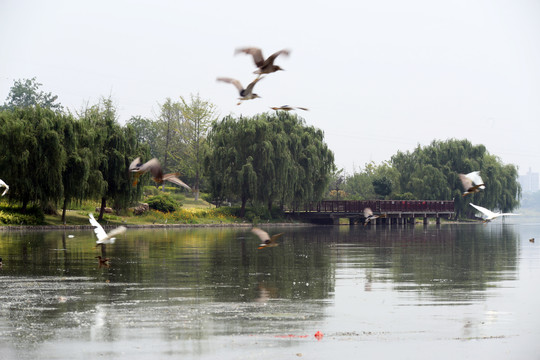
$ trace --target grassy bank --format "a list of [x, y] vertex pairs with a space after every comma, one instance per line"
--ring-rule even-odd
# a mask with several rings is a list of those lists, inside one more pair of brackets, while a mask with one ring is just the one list
[[[247, 208], [244, 218], [239, 217], [240, 207], [217, 207], [201, 199], [187, 198], [183, 196], [172, 196], [172, 206], [171, 211], [159, 211], [152, 208], [141, 215], [134, 215], [133, 209], [128, 209], [119, 213], [105, 213], [102, 223], [110, 225], [120, 225], [124, 224], [137, 225], [182, 224], [230, 224], [268, 222], [285, 222], [284, 215], [277, 210], [270, 213], [266, 208]], [[57, 210], [56, 214], [43, 214], [38, 208], [29, 208], [26, 212], [22, 212], [19, 206], [5, 202], [0, 202], [0, 226], [19, 225], [52, 225], [56, 226], [89, 225], [88, 214], [92, 213], [97, 217], [99, 210], [99, 202], [88, 201], [76, 204], [72, 204], [66, 212], [65, 224], [63, 221], [61, 209]], [[154, 195], [150, 194], [142, 202], [149, 200]]]

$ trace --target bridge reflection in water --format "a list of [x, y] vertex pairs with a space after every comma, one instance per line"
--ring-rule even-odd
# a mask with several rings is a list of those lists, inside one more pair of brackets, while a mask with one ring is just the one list
[[454, 213], [454, 201], [440, 200], [374, 200], [358, 201], [354, 200], [338, 201], [324, 201], [295, 204], [291, 207], [284, 210], [288, 215], [295, 218], [321, 224], [339, 224], [339, 218], [348, 218], [351, 225], [360, 222], [364, 222], [364, 208], [371, 208], [374, 215], [385, 215], [385, 217], [376, 218], [376, 224], [401, 224], [414, 223], [415, 218], [422, 218], [425, 225], [428, 223], [428, 218], [434, 218], [438, 225], [441, 218], [450, 218]]

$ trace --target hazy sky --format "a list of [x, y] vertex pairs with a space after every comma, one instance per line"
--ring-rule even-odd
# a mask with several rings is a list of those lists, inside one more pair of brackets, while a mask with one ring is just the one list
[[[540, 172], [540, 0], [465, 0], [443, 1], [431, 0], [269, 1], [269, 9], [263, 9], [264, 1], [109, 1], [60, 1], [0, 0], [0, 104], [6, 99], [14, 80], [37, 77], [44, 91], [58, 95], [61, 103], [72, 110], [96, 103], [100, 97], [111, 97], [118, 108], [122, 124], [134, 114], [154, 118], [165, 99], [197, 94], [217, 105], [220, 115], [253, 115], [284, 104], [308, 107], [310, 112], [298, 112], [308, 123], [323, 130], [327, 144], [334, 151], [337, 165], [350, 173], [371, 161], [378, 163], [388, 159], [399, 150], [408, 151], [437, 139], [468, 139], [474, 144], [485, 144], [489, 152], [499, 156], [503, 162], [519, 165], [521, 175], [529, 170]], [[238, 94], [232, 85], [215, 81], [218, 76], [235, 77], [245, 85], [254, 79], [252, 58], [242, 54], [234, 56], [234, 49], [242, 46], [258, 46], [267, 55], [284, 48], [291, 49], [291, 57], [279, 57], [276, 62], [287, 71], [271, 74], [258, 83], [254, 90], [263, 98], [236, 105]]]

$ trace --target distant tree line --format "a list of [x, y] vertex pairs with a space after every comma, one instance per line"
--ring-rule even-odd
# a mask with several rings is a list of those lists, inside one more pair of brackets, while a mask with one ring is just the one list
[[[15, 81], [6, 101], [0, 109], [0, 177], [10, 185], [8, 200], [21, 204], [24, 211], [30, 204], [39, 206], [43, 211], [55, 211], [60, 206], [64, 212], [71, 202], [91, 199], [101, 201], [100, 218], [107, 204], [120, 210], [139, 200], [142, 186], [149, 183], [148, 176], [136, 187], [132, 187], [128, 166], [136, 156], [146, 161], [155, 156], [161, 161], [164, 172], [179, 172], [181, 178], [193, 188], [197, 198], [200, 190], [208, 194], [206, 199], [219, 204], [225, 201], [240, 203], [242, 215], [247, 204], [266, 206], [270, 210], [274, 206], [322, 199], [372, 199], [377, 198], [443, 200], [455, 200], [457, 215], [471, 216], [476, 212], [467, 204], [472, 201], [487, 208], [510, 211], [519, 206], [521, 194], [516, 166], [503, 163], [482, 145], [473, 145], [467, 140], [434, 141], [426, 147], [419, 146], [412, 152], [399, 152], [380, 165], [369, 163], [361, 170], [347, 176], [335, 169], [333, 152], [327, 147], [322, 130], [307, 125], [301, 117], [287, 112], [264, 113], [249, 117], [226, 116], [219, 121], [213, 104], [197, 95], [175, 101], [169, 98], [162, 104], [155, 119], [134, 116], [124, 126], [118, 123], [116, 109], [111, 99], [104, 99], [73, 114], [62, 107], [57, 96], [40, 90], [41, 85], [34, 79]], [[458, 174], [480, 170], [486, 186], [484, 191], [464, 198]]]
[[210, 194], [208, 200], [219, 203], [225, 200], [240, 203], [242, 215], [248, 200], [253, 205], [262, 204], [270, 209], [277, 203], [282, 205], [296, 201], [318, 200], [322, 197], [334, 168], [333, 155], [325, 143], [322, 131], [306, 124], [301, 118], [284, 112], [237, 119], [227, 116], [219, 122], [215, 113], [214, 105], [196, 95], [176, 101], [169, 98], [160, 106], [159, 114], [155, 119], [133, 116], [124, 127], [118, 123], [116, 110], [111, 99], [104, 99], [73, 114], [63, 109], [54, 95], [40, 91], [40, 84], [34, 79], [16, 81], [0, 113], [0, 164], [3, 170], [0, 177], [10, 185], [8, 200], [21, 204], [23, 211], [32, 203], [46, 212], [55, 212], [60, 205], [64, 213], [71, 202], [90, 199], [101, 201], [100, 219], [107, 204], [119, 210], [139, 200], [144, 181], [133, 187], [128, 169], [130, 162], [138, 156], [145, 162], [154, 156], [159, 159], [165, 172], [179, 172], [183, 180], [192, 186], [197, 198], [200, 189]]
[[[490, 154], [483, 145], [473, 145], [469, 140], [461, 140], [451, 139], [444, 141], [434, 141], [429, 145], [424, 147], [418, 146], [413, 152], [404, 152], [398, 151], [388, 162], [384, 162], [378, 166], [372, 163], [367, 164], [362, 171], [356, 171], [351, 175], [346, 177], [342, 186], [343, 196], [349, 199], [370, 199], [377, 198], [400, 199], [441, 200], [454, 200], [456, 205], [456, 216], [465, 216], [472, 217], [475, 213], [474, 209], [467, 205], [471, 202], [492, 209], [496, 209], [506, 212], [519, 207], [519, 201], [521, 197], [521, 188], [518, 181], [518, 170], [513, 164], [504, 164], [497, 156]], [[458, 174], [479, 171], [487, 188], [479, 193], [465, 197], [462, 196], [463, 190]], [[328, 198], [335, 194], [327, 194]]]

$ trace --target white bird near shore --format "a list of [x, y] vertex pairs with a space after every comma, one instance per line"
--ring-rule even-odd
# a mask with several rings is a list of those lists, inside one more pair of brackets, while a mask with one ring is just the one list
[[5, 189], [3, 193], [0, 195], [3, 196], [8, 192], [9, 188], [9, 187], [4, 181], [0, 179], [0, 187], [5, 187]]
[[470, 203], [469, 205], [473, 206], [476, 209], [485, 215], [484, 220], [484, 222], [488, 222], [498, 217], [505, 216], [516, 216], [521, 214], [509, 213], [495, 213], [483, 207]]
[[114, 236], [118, 235], [125, 232], [127, 228], [123, 226], [118, 227], [114, 229], [107, 234], [103, 228], [95, 219], [91, 212], [89, 215], [89, 221], [91, 225], [95, 227], [94, 231], [98, 239], [95, 244], [113, 244], [116, 238]]

